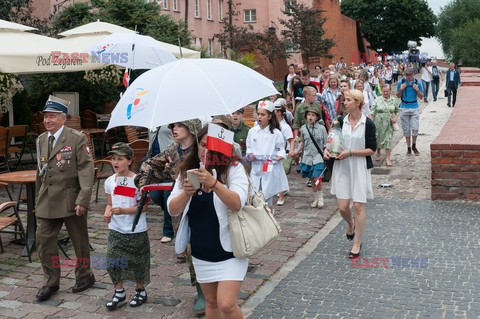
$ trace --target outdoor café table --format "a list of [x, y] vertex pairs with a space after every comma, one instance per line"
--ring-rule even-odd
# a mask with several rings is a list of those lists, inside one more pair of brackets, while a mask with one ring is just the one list
[[27, 256], [27, 248], [31, 253], [34, 248], [35, 242], [35, 238], [36, 222], [34, 210], [35, 204], [35, 192], [36, 170], [26, 170], [22, 171], [18, 171], [0, 174], [0, 181], [9, 184], [25, 184], [27, 192], [27, 221], [26, 236], [27, 238], [25, 247], [22, 253], [22, 256]]

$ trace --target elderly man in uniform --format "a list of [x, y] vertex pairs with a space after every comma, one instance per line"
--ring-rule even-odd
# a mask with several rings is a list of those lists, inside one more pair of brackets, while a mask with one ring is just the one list
[[65, 126], [69, 102], [55, 97], [50, 96], [43, 110], [44, 117], [43, 121], [47, 131], [39, 136], [37, 140], [37, 146], [38, 168], [36, 182], [36, 207], [37, 227], [36, 240], [39, 256], [44, 273], [43, 287], [39, 290], [36, 296], [37, 300], [47, 300], [59, 289], [60, 279], [60, 267], [58, 249], [58, 234], [64, 222], [74, 247], [78, 266], [75, 270], [76, 283], [72, 290], [74, 293], [83, 291], [91, 287], [96, 282], [90, 266], [90, 259], [89, 240], [87, 226], [87, 215], [94, 179], [94, 168], [86, 136], [80, 132]]

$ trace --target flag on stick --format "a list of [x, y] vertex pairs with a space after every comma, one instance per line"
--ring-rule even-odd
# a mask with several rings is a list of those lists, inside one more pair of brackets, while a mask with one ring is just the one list
[[127, 88], [129, 85], [130, 78], [129, 75], [128, 68], [126, 68], [124, 73], [122, 81], [125, 88]]
[[208, 127], [207, 139], [206, 148], [211, 151], [215, 151], [223, 154], [230, 157], [232, 156], [232, 151], [234, 139], [234, 133], [222, 127], [215, 124], [210, 123]]

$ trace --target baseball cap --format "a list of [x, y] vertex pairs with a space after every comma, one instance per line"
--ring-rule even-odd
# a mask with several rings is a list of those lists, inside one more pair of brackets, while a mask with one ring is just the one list
[[68, 112], [68, 108], [70, 104], [70, 101], [67, 101], [63, 99], [50, 95], [44, 107], [42, 112], [64, 113], [67, 114]]
[[274, 107], [276, 110], [280, 110], [282, 107], [286, 106], [286, 100], [283, 98], [278, 98], [274, 103]]
[[131, 147], [126, 143], [122, 142], [117, 142], [119, 143], [115, 143], [112, 147], [112, 150], [108, 152], [108, 155], [112, 155], [125, 156], [128, 158], [133, 158], [134, 154], [134, 153]]

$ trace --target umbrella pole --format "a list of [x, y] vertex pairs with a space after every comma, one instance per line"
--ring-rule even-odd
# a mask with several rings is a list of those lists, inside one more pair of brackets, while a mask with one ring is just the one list
[[180, 53], [180, 57], [183, 58], [182, 49], [181, 43], [181, 39], [179, 38], [178, 37], [178, 41]]

